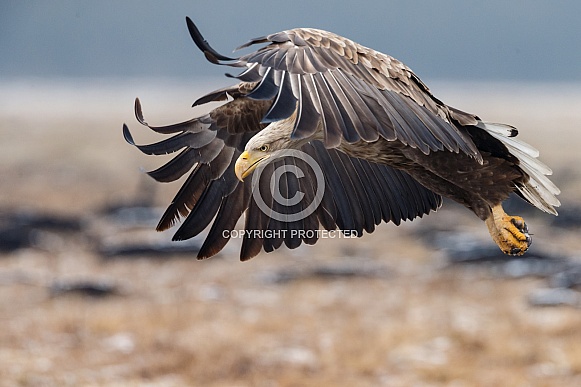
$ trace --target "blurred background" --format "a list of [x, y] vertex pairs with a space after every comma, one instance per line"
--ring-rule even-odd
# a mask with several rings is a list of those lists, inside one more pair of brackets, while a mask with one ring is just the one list
[[[319, 0], [284, 2], [177, 1], [162, 3], [150, 1], [4, 1], [0, 5], [0, 325], [0, 386], [127, 385], [176, 386], [293, 386], [297, 385], [394, 386], [576, 386], [581, 384], [581, 264], [581, 184], [578, 147], [581, 139], [581, 3], [574, 1], [371, 1], [354, 4]], [[219, 256], [200, 262], [194, 259], [201, 240], [171, 243], [172, 232], [155, 233], [155, 223], [181, 184], [156, 184], [143, 173], [167, 160], [143, 155], [123, 141], [121, 126], [127, 122], [139, 144], [161, 139], [140, 128], [133, 115], [133, 99], [140, 97], [148, 122], [161, 125], [186, 120], [205, 111], [190, 105], [206, 91], [232, 84], [223, 74], [227, 70], [208, 63], [190, 40], [184, 18], [189, 15], [215, 49], [226, 54], [251, 38], [295, 27], [312, 27], [332, 31], [400, 59], [413, 69], [442, 101], [491, 121], [516, 125], [523, 139], [539, 148], [542, 159], [554, 169], [553, 180], [562, 188], [560, 217], [552, 218], [511, 199], [508, 210], [524, 216], [535, 238], [532, 249], [522, 260], [500, 257], [483, 224], [469, 212], [447, 201], [439, 212], [398, 227], [388, 224], [358, 240], [323, 240], [314, 246], [260, 255], [247, 263], [238, 262], [239, 241], [233, 239]]]
[[401, 59], [425, 79], [476, 80], [569, 81], [581, 79], [578, 16], [581, 12], [581, 4], [575, 1], [530, 1], [525, 3], [494, 0], [484, 3], [449, 0], [436, 2], [422, 1], [369, 1], [356, 6], [321, 0], [280, 3], [257, 1], [231, 2], [215, 0], [173, 1], [171, 5], [150, 1], [106, 1], [96, 3], [89, 1], [57, 1], [49, 3], [37, 1], [4, 1], [0, 7], [2, 21], [0, 40], [4, 54], [0, 60], [0, 69], [3, 77], [130, 77], [185, 78], [215, 76], [221, 73], [220, 69], [203, 63], [184, 26], [185, 15], [191, 17], [219, 51], [228, 52], [250, 38], [296, 27], [310, 27], [329, 30]]

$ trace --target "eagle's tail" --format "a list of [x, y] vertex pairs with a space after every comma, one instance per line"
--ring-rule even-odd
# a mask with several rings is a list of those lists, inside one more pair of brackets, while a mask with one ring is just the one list
[[539, 155], [538, 150], [526, 143], [515, 138], [518, 132], [515, 128], [509, 125], [494, 123], [479, 122], [477, 126], [485, 130], [492, 136], [497, 139], [505, 145], [510, 153], [518, 159], [520, 163], [519, 166], [522, 170], [529, 178], [527, 182], [523, 184], [517, 184], [516, 188], [523, 198], [536, 207], [546, 212], [557, 215], [556, 207], [560, 206], [560, 202], [556, 197], [560, 192], [559, 188], [546, 176], [552, 175], [552, 170], [546, 165], [537, 159]]

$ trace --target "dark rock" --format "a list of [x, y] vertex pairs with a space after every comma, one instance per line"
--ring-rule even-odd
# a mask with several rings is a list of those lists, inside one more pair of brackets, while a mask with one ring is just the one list
[[9, 252], [17, 250], [23, 248], [27, 248], [32, 246], [34, 241], [34, 230], [31, 230], [30, 228], [18, 226], [12, 227], [7, 227], [0, 229], [0, 252]]
[[561, 263], [567, 259], [547, 253], [534, 243], [524, 256], [520, 257], [513, 257], [505, 254], [491, 241], [481, 241], [472, 237], [471, 233], [448, 231], [439, 231], [435, 230], [423, 233], [431, 236], [425, 240], [434, 247], [445, 252], [449, 260], [452, 264], [471, 263], [485, 263], [498, 262], [505, 263], [513, 260], [537, 262], [538, 261], [546, 261], [550, 263]]
[[152, 243], [143, 242], [143, 243], [120, 244], [112, 245], [103, 244], [98, 248], [98, 252], [105, 258], [132, 257], [154, 257], [165, 258], [170, 254], [190, 254], [194, 255], [198, 253], [201, 247], [197, 241], [181, 241], [179, 242], [173, 241], [161, 243], [160, 242]]
[[201, 246], [199, 240], [177, 241], [162, 240], [156, 238], [155, 227], [164, 212], [162, 208], [152, 206], [152, 201], [148, 198], [108, 205], [99, 211], [93, 223], [93, 238], [98, 253], [105, 258], [138, 257], [159, 258], [165, 258], [172, 254], [188, 254], [193, 255], [197, 254]]
[[459, 263], [477, 263], [499, 261], [507, 261], [507, 256], [502, 253], [494, 243], [485, 243], [474, 238], [472, 234], [464, 232], [433, 230], [423, 230], [422, 235], [428, 236], [422, 239], [430, 245], [445, 252], [450, 262], [454, 264]]
[[298, 269], [285, 269], [269, 273], [264, 276], [264, 281], [270, 283], [283, 284], [293, 281], [311, 279], [323, 279], [325, 280], [343, 278], [389, 278], [390, 272], [386, 266], [360, 262], [355, 263], [324, 265], [309, 267]]
[[82, 227], [82, 223], [79, 218], [54, 214], [45, 214], [36, 212], [19, 210], [15, 211], [9, 211], [5, 210], [0, 212], [0, 223], [2, 226], [25, 227], [54, 231], [80, 231]]
[[53, 297], [73, 294], [95, 298], [103, 298], [109, 296], [117, 295], [121, 294], [117, 286], [113, 283], [101, 281], [82, 280], [78, 281], [65, 282], [61, 281], [54, 282], [49, 288], [50, 294]]
[[44, 231], [59, 232], [78, 232], [82, 230], [83, 226], [81, 219], [69, 216], [65, 216], [52, 214], [44, 214], [28, 211], [11, 211], [5, 210], [0, 212], [0, 251], [5, 252], [10, 252], [18, 249], [25, 248], [36, 247], [37, 237], [39, 233]]
[[163, 213], [163, 209], [139, 203], [132, 203], [134, 204], [109, 206], [100, 211], [101, 220], [111, 223], [123, 228], [138, 227], [142, 227], [155, 228], [155, 227]]

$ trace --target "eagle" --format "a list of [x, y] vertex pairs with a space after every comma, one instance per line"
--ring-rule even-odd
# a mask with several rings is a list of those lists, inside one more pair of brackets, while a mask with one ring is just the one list
[[533, 241], [522, 217], [506, 215], [501, 203], [513, 192], [538, 209], [557, 215], [559, 189], [547, 177], [553, 171], [538, 159], [539, 151], [516, 138], [518, 130], [510, 125], [483, 121], [477, 116], [450, 106], [439, 100], [411, 69], [397, 59], [330, 32], [309, 28], [295, 28], [253, 39], [235, 50], [261, 45], [256, 51], [237, 57], [224, 56], [210, 46], [190, 18], [186, 18], [188, 30], [194, 42], [210, 63], [237, 68], [239, 73], [225, 76], [238, 80], [236, 84], [210, 92], [194, 102], [193, 106], [222, 102], [207, 113], [184, 122], [165, 126], [151, 126], [144, 120], [140, 100], [135, 99], [135, 116], [141, 124], [158, 133], [170, 136], [152, 144], [136, 145], [127, 126], [122, 125], [125, 141], [149, 155], [178, 154], [164, 165], [147, 173], [159, 182], [172, 182], [187, 174], [183, 184], [162, 216], [156, 230], [163, 231], [181, 222], [172, 240], [186, 240], [204, 232], [205, 238], [198, 254], [199, 260], [219, 253], [235, 233], [238, 220], [244, 215], [244, 228], [235, 235], [243, 237], [240, 253], [240, 260], [248, 260], [262, 251], [271, 252], [284, 244], [291, 249], [316, 243], [322, 231], [343, 233], [358, 237], [371, 232], [382, 222], [401, 223], [437, 210], [445, 197], [464, 205], [485, 223], [493, 240], [506, 255], [523, 255]]

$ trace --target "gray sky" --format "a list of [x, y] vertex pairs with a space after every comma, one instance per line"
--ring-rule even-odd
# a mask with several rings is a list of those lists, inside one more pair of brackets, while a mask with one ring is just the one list
[[252, 0], [227, 2], [218, 0], [161, 1], [117, 0], [36, 1], [2, 0], [0, 10], [0, 78], [37, 76], [42, 77], [177, 77], [219, 76], [227, 70], [207, 63], [191, 41], [185, 23], [185, 16], [189, 16], [197, 23], [207, 40], [219, 51], [229, 54], [233, 48], [254, 37], [294, 27], [314, 27], [332, 31], [402, 60], [424, 79], [477, 80], [581, 81], [581, 2], [574, 0], [549, 1], [533, 0], [492, 0], [482, 1], [448, 0], [437, 1], [389, 0], [346, 2], [327, 0], [264, 1]]

